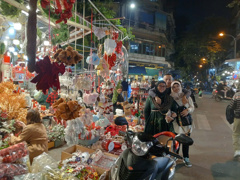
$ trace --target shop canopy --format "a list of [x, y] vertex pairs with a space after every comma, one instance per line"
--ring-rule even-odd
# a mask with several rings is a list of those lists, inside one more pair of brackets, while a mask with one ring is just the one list
[[135, 67], [129, 67], [129, 74], [132, 75], [146, 75], [147, 74], [146, 71], [145, 67], [141, 67], [137, 66]]
[[146, 75], [151, 76], [159, 76], [159, 69], [151, 68], [146, 68]]

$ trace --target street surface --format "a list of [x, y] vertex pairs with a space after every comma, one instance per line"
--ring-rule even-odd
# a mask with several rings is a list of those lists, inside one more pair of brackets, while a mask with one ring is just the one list
[[[174, 180], [240, 180], [240, 162], [233, 161], [233, 156], [234, 152], [232, 144], [232, 125], [228, 124], [225, 117], [225, 110], [230, 101], [225, 101], [217, 102], [213, 99], [211, 99], [211, 95], [203, 95], [203, 98], [195, 97], [199, 107], [194, 110], [193, 117], [195, 127], [191, 136], [194, 140], [194, 144], [190, 148], [190, 161], [194, 165], [190, 168], [185, 167], [182, 160], [178, 160], [176, 168], [176, 172]], [[180, 149], [180, 155], [182, 155], [182, 151]]]

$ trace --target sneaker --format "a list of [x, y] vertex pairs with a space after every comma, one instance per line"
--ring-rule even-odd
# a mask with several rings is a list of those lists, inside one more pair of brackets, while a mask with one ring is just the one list
[[240, 157], [240, 150], [236, 150], [234, 154], [234, 158], [236, 158]]
[[192, 165], [190, 161], [189, 162], [189, 158], [185, 157], [187, 158], [184, 158], [183, 162], [184, 162], [186, 167], [192, 167]]

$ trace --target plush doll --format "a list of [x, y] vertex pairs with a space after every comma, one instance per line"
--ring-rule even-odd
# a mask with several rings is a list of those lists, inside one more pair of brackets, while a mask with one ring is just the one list
[[58, 49], [56, 53], [54, 54], [53, 58], [56, 59], [57, 62], [61, 62], [58, 56], [59, 56], [59, 54], [64, 50], [62, 49]]
[[63, 100], [65, 99], [61, 98], [59, 99], [55, 102], [52, 104], [53, 109], [54, 108], [58, 108], [56, 107], [61, 103], [65, 101]]
[[76, 51], [75, 52], [71, 46], [69, 46], [64, 50], [60, 49], [54, 54], [54, 58], [55, 58], [57, 62], [61, 62], [68, 66], [68, 65], [72, 65], [76, 64], [81, 61], [83, 57]]
[[76, 110], [77, 110], [78, 106], [78, 102], [76, 101], [70, 101], [68, 102], [67, 103], [67, 104], [69, 108], [70, 111], [73, 112]]

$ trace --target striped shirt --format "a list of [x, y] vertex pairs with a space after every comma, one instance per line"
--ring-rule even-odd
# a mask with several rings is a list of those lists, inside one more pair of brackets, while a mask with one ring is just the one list
[[233, 97], [233, 98], [230, 103], [230, 107], [234, 110], [234, 114], [236, 118], [240, 118], [240, 92], [237, 92]]

